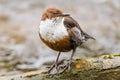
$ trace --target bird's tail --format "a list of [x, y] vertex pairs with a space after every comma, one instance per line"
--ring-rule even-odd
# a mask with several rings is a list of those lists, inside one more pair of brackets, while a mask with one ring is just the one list
[[85, 32], [82, 31], [81, 34], [84, 38], [83, 38], [86, 42], [88, 39], [92, 39], [95, 40], [95, 38], [89, 35]]

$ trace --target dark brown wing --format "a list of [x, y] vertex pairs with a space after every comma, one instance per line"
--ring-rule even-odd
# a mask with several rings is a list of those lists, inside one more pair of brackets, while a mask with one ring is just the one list
[[80, 45], [85, 41], [89, 39], [95, 39], [89, 35], [82, 30], [79, 25], [72, 17], [68, 16], [63, 18], [66, 18], [64, 20], [64, 24], [67, 29], [68, 32], [71, 37], [72, 42], [73, 41], [78, 45]]

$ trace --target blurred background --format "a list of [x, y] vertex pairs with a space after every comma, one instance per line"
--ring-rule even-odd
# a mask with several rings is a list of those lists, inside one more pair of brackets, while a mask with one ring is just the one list
[[[75, 58], [83, 58], [88, 57], [99, 56], [105, 54], [110, 54], [119, 53], [120, 51], [120, 0], [69, 0], [0, 0], [0, 76], [16, 74], [21, 73], [24, 71], [36, 70], [37, 69], [44, 68], [46, 64], [53, 62], [56, 58], [58, 52], [56, 52], [50, 49], [45, 45], [43, 44], [39, 38], [38, 31], [42, 12], [48, 7], [55, 7], [59, 8], [65, 12], [66, 13], [70, 13], [73, 18], [78, 21], [82, 29], [92, 36], [96, 38], [96, 41], [92, 40], [90, 40], [83, 44], [82, 47], [78, 48], [74, 57]], [[62, 54], [60, 59], [69, 59], [71, 52], [67, 52]]]

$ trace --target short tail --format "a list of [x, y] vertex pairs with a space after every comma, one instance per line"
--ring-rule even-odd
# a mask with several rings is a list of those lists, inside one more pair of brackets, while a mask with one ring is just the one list
[[89, 40], [87, 39], [91, 39], [95, 40], [95, 38], [82, 31], [81, 34], [84, 38], [85, 41]]

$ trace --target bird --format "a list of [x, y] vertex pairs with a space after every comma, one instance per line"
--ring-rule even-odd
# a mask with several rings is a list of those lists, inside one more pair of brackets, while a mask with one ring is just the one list
[[50, 48], [55, 51], [58, 51], [58, 54], [54, 64], [52, 65], [48, 71], [49, 74], [53, 69], [54, 68], [56, 68], [58, 72], [58, 68], [59, 58], [62, 52], [67, 52], [72, 50], [72, 53], [68, 63], [66, 65], [64, 71], [67, 69], [71, 69], [72, 60], [75, 53], [77, 47], [81, 45], [89, 39], [94, 39], [95, 41], [95, 38], [89, 35], [81, 29], [81, 28], [77, 21], [72, 18], [70, 14], [65, 14], [61, 9], [54, 7], [48, 7], [42, 14], [40, 23], [39, 28], [39, 32], [38, 30], [39, 36], [42, 42]]

